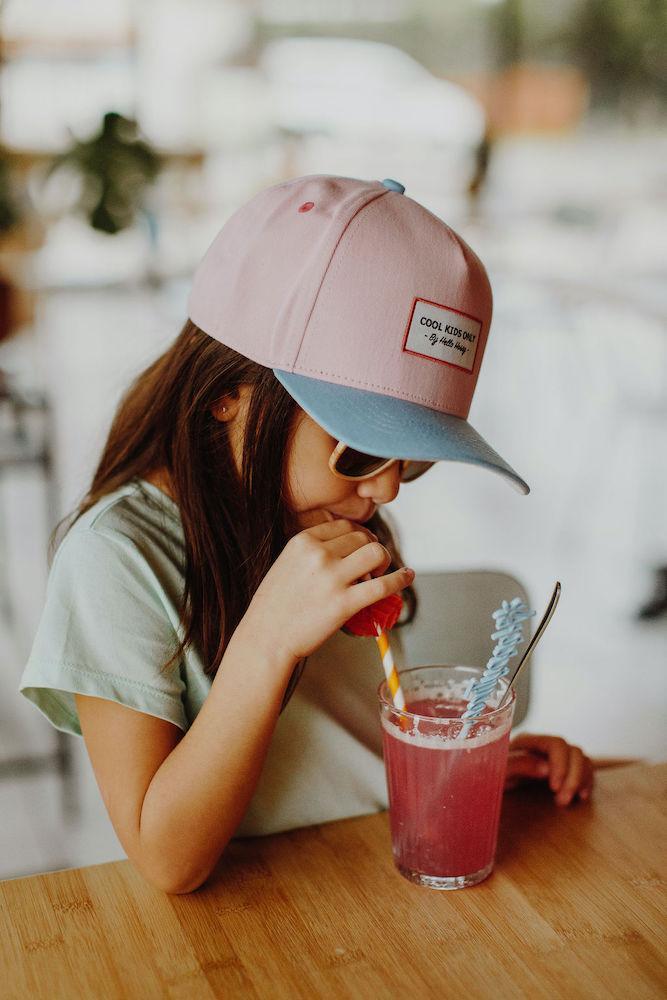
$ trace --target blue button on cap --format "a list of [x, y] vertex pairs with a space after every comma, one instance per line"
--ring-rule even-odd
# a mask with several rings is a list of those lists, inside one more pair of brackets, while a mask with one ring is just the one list
[[404, 186], [395, 180], [387, 178], [382, 181], [383, 185], [390, 190], [403, 194], [405, 190]]

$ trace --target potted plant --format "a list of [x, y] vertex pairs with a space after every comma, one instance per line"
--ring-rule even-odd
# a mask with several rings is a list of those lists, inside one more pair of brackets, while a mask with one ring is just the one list
[[88, 140], [76, 140], [52, 161], [46, 173], [46, 178], [65, 165], [78, 174], [81, 182], [80, 197], [74, 209], [83, 213], [94, 229], [112, 235], [132, 225], [138, 213], [147, 214], [144, 203], [146, 189], [154, 181], [162, 166], [162, 159], [138, 134], [137, 122], [113, 111], [104, 114], [100, 130]]

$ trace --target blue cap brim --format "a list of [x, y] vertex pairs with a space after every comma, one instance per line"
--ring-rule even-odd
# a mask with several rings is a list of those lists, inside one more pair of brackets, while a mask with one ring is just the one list
[[483, 467], [501, 475], [522, 494], [530, 493], [529, 486], [487, 443], [466, 420], [405, 400], [279, 370], [273, 369], [275, 376], [301, 407], [331, 435], [360, 451], [381, 456], [427, 461], [456, 461]]

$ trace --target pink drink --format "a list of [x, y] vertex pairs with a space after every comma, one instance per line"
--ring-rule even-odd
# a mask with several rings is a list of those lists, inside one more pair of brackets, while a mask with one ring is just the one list
[[[514, 697], [497, 713], [488, 705], [465, 739], [455, 739], [463, 724], [456, 721], [468, 705], [464, 699], [448, 696], [415, 698], [404, 687], [410, 724], [405, 730], [399, 726], [400, 712], [383, 710], [382, 726], [393, 851], [397, 866], [402, 874], [414, 881], [440, 888], [455, 888], [473, 884], [488, 876], [493, 868], [505, 776]], [[413, 715], [429, 717], [414, 721]]]

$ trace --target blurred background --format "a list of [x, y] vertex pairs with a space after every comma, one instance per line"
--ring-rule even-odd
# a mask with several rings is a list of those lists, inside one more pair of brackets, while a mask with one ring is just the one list
[[558, 578], [564, 587], [559, 609], [532, 665], [531, 705], [522, 730], [560, 734], [592, 755], [667, 760], [665, 666], [667, 659], [667, 258], [665, 251], [667, 187], [667, 6], [663, 0], [446, 0], [111, 0], [99, 5], [77, 0], [8, 0], [0, 5], [0, 815], [0, 879], [125, 857], [108, 819], [82, 741], [59, 733], [16, 692], [45, 598], [48, 534], [87, 489], [117, 401], [127, 385], [181, 330], [192, 270], [227, 217], [262, 188], [307, 173], [399, 180], [410, 195], [457, 229], [487, 265], [495, 298], [492, 330], [470, 415], [471, 422], [533, 487], [523, 498], [499, 478], [468, 466], [440, 463], [391, 505], [406, 562], [419, 570], [500, 569], [521, 579], [540, 614]]

